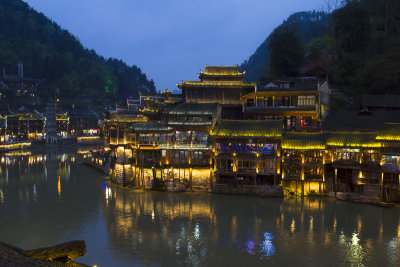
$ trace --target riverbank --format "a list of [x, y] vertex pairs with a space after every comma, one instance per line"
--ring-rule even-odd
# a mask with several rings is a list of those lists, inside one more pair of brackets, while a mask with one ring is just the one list
[[[153, 188], [145, 189], [136, 187], [131, 185], [125, 186], [119, 185], [108, 178], [103, 181], [109, 186], [111, 185], [121, 189], [125, 189], [134, 192], [144, 192], [148, 191], [176, 193], [209, 193], [214, 194], [237, 195], [249, 195], [258, 196], [264, 198], [329, 198], [351, 203], [375, 205], [381, 207], [399, 207], [399, 203], [384, 202], [378, 197], [361, 195], [356, 193], [346, 192], [335, 192], [329, 192], [325, 194], [317, 194], [302, 196], [293, 192], [291, 189], [278, 186], [261, 186], [256, 189], [247, 187], [245, 188], [238, 188], [218, 187], [214, 186], [213, 190], [210, 189], [206, 190], [190, 190], [179, 185], [174, 188]], [[86, 164], [100, 170], [95, 164]]]
[[13, 151], [26, 150], [40, 148], [54, 147], [54, 148], [74, 146], [79, 147], [98, 146], [103, 144], [102, 140], [98, 137], [77, 137], [73, 138], [69, 138], [57, 139], [61, 140], [55, 144], [48, 146], [46, 145], [44, 140], [40, 140], [28, 141], [30, 140], [8, 143], [0, 144], [0, 154], [9, 152]]
[[[215, 184], [215, 183], [208, 187], [193, 187], [187, 179], [170, 179], [167, 181], [160, 179], [154, 179], [146, 183], [142, 182], [144, 189], [142, 186], [138, 187], [133, 183], [120, 184], [114, 176], [110, 175], [109, 182], [117, 186], [123, 188], [129, 187], [141, 191], [145, 191], [150, 190], [164, 192], [206, 192], [218, 194], [247, 195], [256, 195], [262, 197], [273, 198], [296, 197], [327, 197], [339, 200], [363, 204], [370, 204], [383, 207], [388, 207], [395, 206], [397, 202], [385, 202], [378, 196], [373, 194], [367, 195], [351, 192], [328, 192], [321, 189], [325, 188], [319, 184], [319, 190], [310, 190], [308, 194], [302, 194], [298, 192], [297, 187], [290, 187], [278, 185], [251, 185], [231, 186], [224, 184]], [[84, 163], [105, 173], [110, 173], [110, 165], [108, 161], [108, 157], [103, 160], [104, 154], [101, 157], [85, 158]]]

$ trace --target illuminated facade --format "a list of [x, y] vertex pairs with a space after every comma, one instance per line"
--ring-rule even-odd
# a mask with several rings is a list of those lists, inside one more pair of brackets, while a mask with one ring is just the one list
[[258, 84], [255, 90], [249, 92], [242, 97], [243, 101], [243, 117], [246, 119], [283, 119], [286, 130], [291, 131], [318, 130], [320, 127], [320, 123], [326, 116], [328, 112], [329, 102], [329, 89], [326, 82], [321, 83], [320, 81], [314, 78], [288, 78], [286, 79], [265, 81]]
[[[116, 182], [123, 185], [129, 184], [144, 188], [150, 188], [160, 186], [165, 187], [169, 190], [193, 190], [197, 189], [206, 190], [211, 187], [213, 172], [212, 168], [213, 164], [212, 159], [211, 145], [209, 141], [209, 133], [218, 118], [221, 108], [215, 103], [166, 103], [161, 105], [150, 99], [145, 101], [144, 106], [140, 108], [142, 114], [113, 114], [107, 122], [105, 129], [105, 134], [108, 142], [117, 152], [116, 162], [113, 175]], [[148, 107], [156, 107], [156, 110]]]
[[224, 187], [229, 186], [248, 186], [279, 185], [281, 180], [280, 171], [280, 140], [282, 136], [283, 129], [282, 120], [273, 121], [225, 120], [220, 120], [216, 125], [211, 132], [215, 162], [214, 165], [214, 172], [216, 176], [216, 191], [224, 191]]
[[116, 157], [111, 168], [114, 181], [122, 185], [131, 185], [141, 188], [161, 188], [172, 191], [193, 190], [211, 190], [215, 192], [248, 193], [259, 193], [269, 186], [281, 186], [293, 193], [301, 195], [324, 194], [331, 192], [351, 192], [393, 200], [399, 189], [400, 139], [400, 124], [388, 124], [383, 131], [324, 131], [320, 124], [329, 110], [329, 90], [328, 85], [313, 78], [273, 80], [259, 85], [243, 83], [243, 73], [239, 72], [237, 67], [206, 67], [205, 71], [199, 73], [199, 82], [184, 82], [178, 85], [183, 95], [173, 95], [168, 91], [152, 96], [141, 96], [138, 101], [129, 100], [125, 108], [121, 108], [105, 120], [104, 131], [107, 143], [115, 152]]
[[254, 83], [246, 83], [242, 81], [246, 72], [239, 72], [238, 66], [207, 66], [206, 64], [204, 72], [202, 71], [198, 74], [200, 81], [182, 81], [182, 83], [177, 85], [182, 91], [183, 97], [187, 103], [219, 103], [222, 107], [222, 112], [221, 117], [225, 119], [241, 119], [242, 117], [241, 111], [242, 107], [242, 98], [246, 93], [248, 91], [254, 91], [255, 85]]

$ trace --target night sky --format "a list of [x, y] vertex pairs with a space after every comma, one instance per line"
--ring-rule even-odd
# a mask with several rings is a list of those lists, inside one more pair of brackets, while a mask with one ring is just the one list
[[135, 64], [154, 80], [158, 90], [170, 89], [177, 90], [176, 83], [182, 80], [197, 80], [197, 74], [200, 69], [204, 69], [204, 64], [213, 65], [229, 65], [240, 64], [249, 57], [275, 27], [282, 23], [290, 14], [299, 11], [322, 10], [324, 0], [282, 0], [278, 1], [266, 0], [205, 0], [201, 1], [183, 0], [26, 0], [32, 7], [41, 12], [69, 31], [79, 39], [85, 47], [96, 50], [100, 54], [106, 57], [113, 57], [121, 59], [131, 65]]

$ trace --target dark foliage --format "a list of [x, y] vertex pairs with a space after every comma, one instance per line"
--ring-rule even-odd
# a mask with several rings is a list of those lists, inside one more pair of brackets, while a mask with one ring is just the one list
[[99, 55], [95, 51], [84, 48], [78, 39], [42, 14], [35, 11], [27, 4], [20, 0], [1, 0], [0, 5], [0, 67], [14, 66], [18, 61], [23, 61], [26, 75], [32, 78], [46, 79], [46, 90], [42, 91], [41, 95], [44, 99], [58, 92], [59, 97], [63, 98], [67, 101], [73, 102], [77, 96], [82, 95], [91, 99], [94, 106], [100, 106], [104, 103], [109, 104], [119, 101], [128, 96], [137, 96], [139, 92], [155, 92], [155, 86], [153, 80], [148, 80], [145, 74], [136, 66], [129, 66], [121, 60], [113, 59], [106, 59]]
[[396, 0], [348, 0], [344, 6], [333, 13], [334, 24], [335, 44], [338, 58], [337, 62], [332, 70], [334, 75], [335, 82], [340, 85], [344, 92], [359, 99], [363, 93], [383, 94], [390, 93], [400, 94], [400, 1]]
[[[299, 12], [292, 15], [278, 27], [290, 27], [293, 31], [300, 39], [302, 43], [307, 44], [313, 39], [321, 37], [327, 32], [330, 15], [323, 12], [312, 11], [308, 12]], [[240, 70], [246, 70], [246, 75], [245, 79], [248, 81], [258, 81], [261, 77], [265, 77], [268, 73], [270, 52], [269, 53], [268, 47], [270, 40], [270, 36], [268, 36], [264, 42], [258, 47], [254, 54], [249, 57], [250, 58], [240, 65]]]
[[269, 74], [274, 77], [292, 77], [300, 75], [300, 69], [304, 61], [304, 57], [303, 46], [300, 39], [296, 34], [292, 27], [285, 25], [279, 27], [269, 36], [269, 40], [268, 49], [270, 53]]

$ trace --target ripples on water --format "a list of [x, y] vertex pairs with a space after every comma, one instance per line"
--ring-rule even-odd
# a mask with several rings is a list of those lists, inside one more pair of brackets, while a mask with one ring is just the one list
[[197, 266], [249, 266], [271, 264], [279, 265], [334, 266], [341, 265], [352, 266], [399, 265], [399, 253], [400, 229], [398, 208], [383, 208], [367, 205], [361, 205], [325, 199], [270, 199], [246, 196], [215, 195], [203, 193], [182, 193], [142, 192], [116, 188], [105, 183], [100, 172], [79, 164], [81, 153], [73, 152], [60, 154], [54, 153], [32, 154], [28, 152], [24, 154], [15, 153], [0, 157], [0, 240], [25, 248], [35, 248], [73, 239], [83, 239], [87, 242], [88, 254], [79, 261], [99, 266], [124, 266], [139, 265], [162, 266], [190, 265]]

